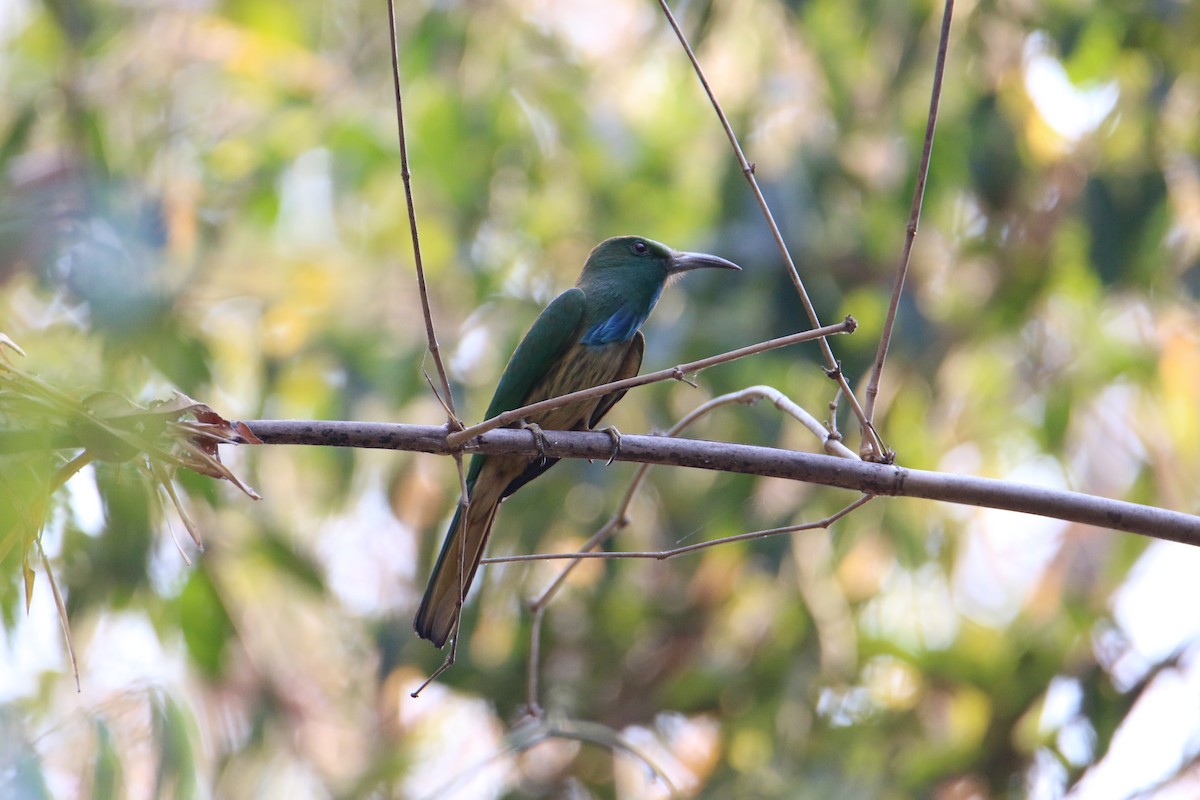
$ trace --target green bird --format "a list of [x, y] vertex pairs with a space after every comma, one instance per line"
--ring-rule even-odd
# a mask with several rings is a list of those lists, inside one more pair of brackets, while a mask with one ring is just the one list
[[[640, 328], [656, 304], [665, 285], [685, 272], [702, 268], [741, 269], [736, 264], [712, 255], [677, 251], [645, 237], [625, 236], [605, 240], [591, 251], [575, 287], [566, 290], [544, 309], [509, 359], [486, 413], [486, 418], [543, 400], [637, 375], [642, 361], [645, 340]], [[454, 631], [462, 603], [479, 564], [500, 502], [551, 467], [558, 460], [535, 456], [495, 456], [474, 454], [465, 480], [469, 501], [465, 515], [462, 504], [450, 525], [413, 625], [418, 635], [441, 648]], [[523, 421], [534, 430], [591, 430], [626, 392], [620, 391], [583, 400], [534, 415]]]

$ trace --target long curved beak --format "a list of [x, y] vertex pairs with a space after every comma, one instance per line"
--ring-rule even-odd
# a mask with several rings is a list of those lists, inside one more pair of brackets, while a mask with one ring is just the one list
[[703, 253], [687, 252], [674, 252], [671, 257], [668, 269], [668, 274], [676, 274], [698, 269], [709, 268], [726, 269], [740, 271], [741, 269], [737, 264], [717, 256]]

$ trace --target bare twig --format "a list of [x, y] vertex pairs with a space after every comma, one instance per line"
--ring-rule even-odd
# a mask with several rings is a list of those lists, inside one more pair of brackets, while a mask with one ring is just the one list
[[[706, 77], [692, 48], [666, 1], [659, 0], [659, 4], [669, 24], [685, 52], [705, 92], [719, 119], [736, 157], [742, 172], [769, 227], [775, 242], [784, 260], [790, 279], [813, 328], [822, 328], [819, 316], [809, 296], [777, 224], [755, 177], [755, 165], [748, 161], [733, 129]], [[865, 442], [877, 453], [883, 453], [885, 449], [863, 409], [854, 395], [828, 342], [822, 338], [820, 347], [829, 377], [836, 381], [848, 400], [863, 429]]]
[[[441, 675], [452, 667], [456, 660], [459, 628], [461, 624], [461, 614], [458, 614], [451, 633], [450, 648], [441, 664], [414, 690], [410, 693], [410, 697], [417, 698], [423, 690], [436, 681]], [[458, 602], [461, 610], [462, 601], [461, 597], [463, 583], [460, 577], [460, 598]]]
[[481, 564], [525, 562], [559, 560], [585, 560], [632, 559], [661, 561], [722, 545], [737, 542], [761, 539], [789, 533], [827, 528], [873, 499], [873, 495], [863, 495], [833, 514], [818, 520], [792, 525], [754, 531], [657, 551], [619, 551], [556, 553], [500, 556], [481, 559]]
[[532, 621], [530, 635], [530, 644], [527, 669], [527, 701], [526, 710], [528, 715], [535, 718], [540, 718], [544, 714], [540, 704], [540, 662], [542, 625], [547, 607], [545, 603], [535, 605], [531, 603], [529, 608], [532, 614]]
[[893, 332], [896, 315], [903, 290], [922, 207], [934, 139], [954, 4], [953, 0], [945, 0], [944, 10], [922, 153], [917, 173], [903, 247], [896, 273], [890, 301], [865, 397], [865, 408], [867, 419], [873, 421], [880, 380]]
[[850, 316], [841, 323], [778, 338], [662, 370], [604, 384], [552, 398], [505, 412], [481, 423], [450, 433], [447, 443], [457, 446], [480, 434], [521, 420], [529, 416], [585, 399], [652, 383], [668, 380], [684, 380], [687, 374], [756, 354], [786, 346], [815, 339], [823, 340], [828, 335], [853, 332], [858, 325]]
[[408, 160], [398, 59], [397, 33], [394, 0], [387, 0], [392, 66], [402, 180], [404, 187], [414, 258], [415, 268], [429, 352], [434, 362], [441, 386], [441, 392], [437, 392], [439, 400], [448, 412], [448, 425], [461, 428], [461, 423], [457, 418], [451, 388], [441, 356], [427, 292]]
[[859, 455], [847, 447], [842, 443], [840, 434], [832, 426], [828, 428], [779, 390], [767, 385], [757, 385], [715, 398], [694, 410], [681, 421], [680, 425], [713, 408], [732, 403], [753, 404], [762, 399], [769, 399], [775, 407], [802, 423], [806, 428], [820, 439], [827, 454], [841, 457], [858, 459]]
[[[387, 0], [391, 54], [401, 169], [414, 257], [414, 263], [425, 326], [428, 349], [436, 367], [441, 387], [440, 393], [424, 371], [425, 378], [447, 414], [447, 428], [461, 430], [463, 426], [456, 413], [452, 391], [441, 355], [430, 306], [425, 278], [408, 160], [398, 59], [398, 35], [395, 18], [394, 0]], [[416, 697], [421, 691], [455, 663], [460, 617], [456, 619], [451, 646], [444, 661], [411, 696]], [[465, 511], [469, 503], [461, 454], [456, 454], [455, 459], [461, 494], [460, 499]], [[464, 568], [460, 563], [459, 605], [465, 591]]]

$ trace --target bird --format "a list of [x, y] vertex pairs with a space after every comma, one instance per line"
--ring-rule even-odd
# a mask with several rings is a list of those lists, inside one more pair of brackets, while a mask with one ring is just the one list
[[[741, 270], [735, 263], [706, 253], [680, 252], [643, 236], [620, 236], [604, 240], [591, 251], [575, 286], [563, 292], [541, 312], [508, 361], [486, 412], [485, 419], [532, 403], [638, 375], [644, 353], [644, 337], [640, 329], [657, 303], [664, 287], [689, 271], [704, 268]], [[468, 503], [460, 505], [449, 527], [413, 624], [417, 634], [440, 649], [455, 632], [461, 607], [483, 554], [500, 502], [554, 465], [558, 460], [541, 456], [505, 456], [474, 454], [465, 479]], [[625, 394], [623, 390], [570, 403], [559, 408], [530, 415], [519, 424], [540, 438], [540, 429], [590, 431]], [[614, 456], [619, 445], [619, 434], [608, 428], [614, 440]]]

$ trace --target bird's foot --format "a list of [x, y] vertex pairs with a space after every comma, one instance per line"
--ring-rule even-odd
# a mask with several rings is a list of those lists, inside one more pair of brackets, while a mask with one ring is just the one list
[[540, 458], [543, 463], [548, 460], [546, 452], [546, 437], [541, 427], [535, 423], [522, 421], [520, 425], [521, 428], [530, 432], [533, 437], [537, 447]]
[[610, 465], [616, 460], [620, 453], [622, 435], [616, 427], [612, 426], [608, 426], [597, 431], [602, 432], [608, 435], [612, 441], [612, 446], [606, 466]]

